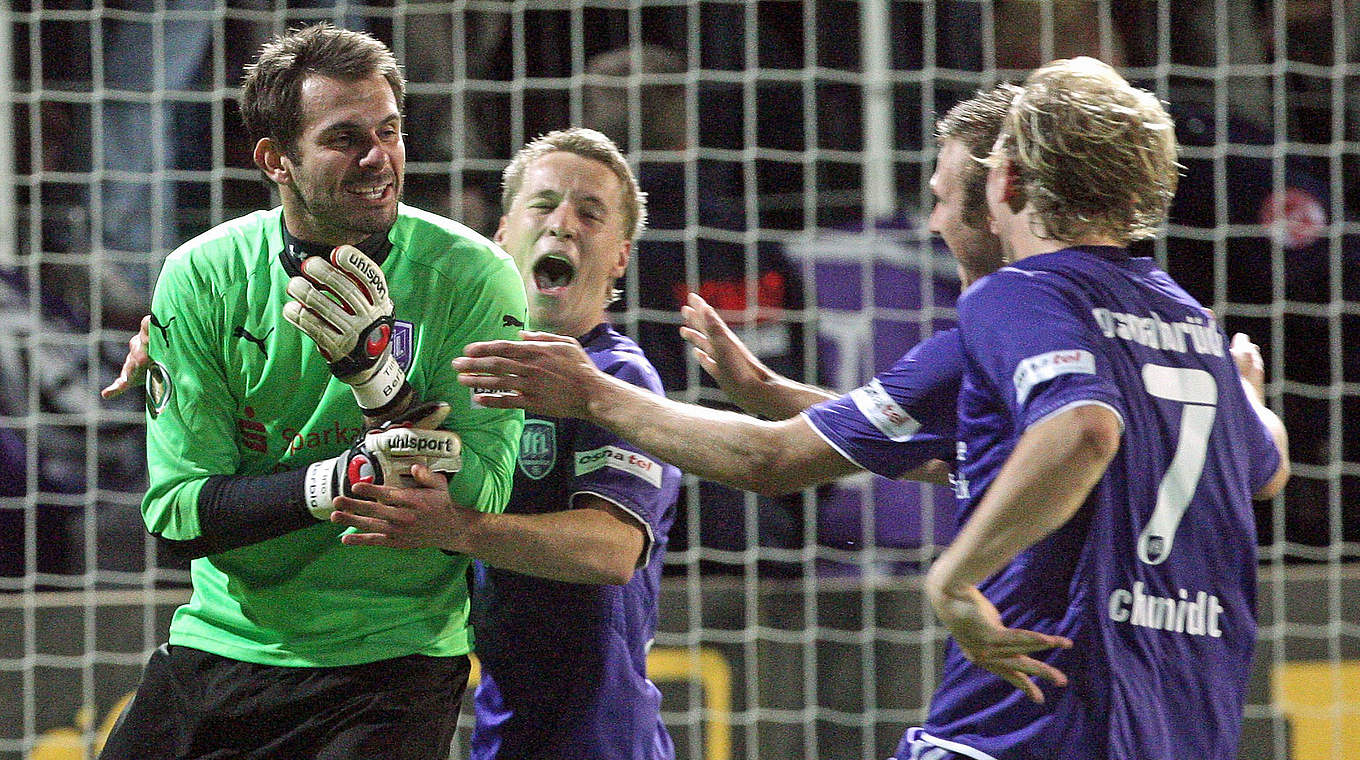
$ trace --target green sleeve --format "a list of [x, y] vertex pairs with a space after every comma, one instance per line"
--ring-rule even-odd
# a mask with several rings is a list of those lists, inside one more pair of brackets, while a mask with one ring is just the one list
[[147, 416], [147, 449], [149, 486], [141, 507], [148, 531], [175, 540], [188, 540], [201, 536], [198, 509], [199, 493], [208, 475], [235, 473], [240, 461], [240, 450], [235, 446], [231, 396], [223, 370], [218, 327], [212, 317], [221, 312], [220, 296], [194, 274], [188, 256], [169, 257], [154, 291], [149, 349], [152, 365], [148, 373]]
[[448, 332], [445, 343], [438, 353], [442, 358], [429, 377], [428, 398], [457, 399], [454, 412], [444, 424], [462, 437], [463, 469], [450, 480], [450, 497], [457, 503], [483, 512], [502, 512], [510, 496], [523, 424], [523, 414], [521, 410], [470, 408], [470, 391], [457, 382], [457, 374], [450, 362], [462, 354], [464, 346], [471, 342], [501, 339], [518, 339], [518, 331], [525, 318], [526, 302], [522, 281], [509, 258], [500, 253], [488, 258], [483, 277], [460, 287], [464, 307], [461, 317]]

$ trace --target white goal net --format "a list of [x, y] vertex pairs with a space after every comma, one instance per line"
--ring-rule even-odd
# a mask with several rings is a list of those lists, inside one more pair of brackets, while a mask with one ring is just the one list
[[[1360, 3], [1271, 0], [862, 0], [498, 0], [337, 2], [333, 0], [6, 0], [0, 17], [0, 317], [0, 760], [90, 757], [185, 592], [186, 572], [158, 556], [137, 512], [145, 482], [141, 391], [104, 403], [97, 392], [115, 376], [165, 254], [204, 228], [274, 202], [255, 169], [237, 111], [242, 68], [268, 36], [316, 19], [367, 30], [389, 43], [406, 66], [408, 202], [493, 232], [499, 213], [498, 172], [519, 144], [553, 128], [581, 124], [602, 129], [625, 148], [649, 195], [652, 221], [628, 273], [616, 321], [644, 346], [674, 398], [718, 404], [722, 396], [686, 355], [676, 333], [679, 299], [696, 291], [723, 310], [744, 340], [779, 372], [847, 392], [953, 318], [958, 285], [948, 253], [926, 232], [935, 117], [961, 99], [1054, 57], [1096, 54], [1171, 104], [1186, 170], [1167, 233], [1146, 249], [1227, 325], [1263, 346], [1270, 403], [1291, 430], [1294, 477], [1283, 497], [1259, 506], [1262, 626], [1240, 757], [1255, 760], [1360, 758], [1360, 160]], [[889, 758], [906, 727], [920, 723], [937, 678], [944, 635], [919, 591], [920, 572], [949, 539], [954, 515], [947, 492], [862, 476], [790, 498], [764, 499], [688, 479], [670, 544], [652, 672], [680, 758]], [[465, 714], [454, 757], [464, 756], [470, 716]]]

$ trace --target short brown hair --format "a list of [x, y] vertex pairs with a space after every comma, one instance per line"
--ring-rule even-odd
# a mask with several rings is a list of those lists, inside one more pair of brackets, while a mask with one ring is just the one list
[[404, 107], [405, 82], [395, 57], [385, 44], [366, 33], [337, 28], [328, 23], [318, 23], [275, 37], [262, 47], [255, 63], [246, 66], [240, 114], [253, 141], [268, 137], [277, 142], [282, 152], [293, 154], [302, 129], [301, 93], [303, 82], [312, 74], [347, 81], [360, 80], [376, 74], [382, 75], [391, 86], [399, 111]]
[[998, 148], [1017, 170], [1021, 194], [1034, 207], [1037, 235], [1069, 242], [1093, 235], [1105, 236], [1124, 244], [1154, 236], [1164, 223], [1179, 179], [1173, 121], [1154, 94], [1132, 86], [1109, 65], [1092, 58], [1081, 57], [1054, 61], [1031, 73], [1007, 116]]
[[937, 146], [941, 146], [946, 140], [957, 140], [963, 143], [972, 159], [963, 169], [959, 178], [963, 194], [963, 208], [962, 221], [970, 227], [987, 230], [989, 218], [985, 195], [987, 167], [982, 163], [991, 153], [1013, 100], [1021, 91], [1021, 87], [1008, 83], [1002, 83], [987, 91], [980, 91], [973, 97], [958, 103], [936, 122], [935, 130]]
[[535, 160], [555, 152], [566, 152], [600, 162], [610, 169], [619, 180], [622, 188], [621, 203], [624, 215], [626, 237], [630, 241], [636, 241], [641, 234], [646, 222], [646, 208], [645, 195], [640, 189], [632, 171], [617, 145], [602, 133], [592, 129], [575, 127], [548, 133], [533, 140], [518, 151], [502, 174], [502, 212], [508, 214], [522, 186], [526, 170]]

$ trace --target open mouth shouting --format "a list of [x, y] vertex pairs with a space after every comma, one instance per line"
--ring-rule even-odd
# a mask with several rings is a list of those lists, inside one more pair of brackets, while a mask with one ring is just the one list
[[576, 266], [567, 258], [557, 254], [548, 254], [538, 259], [534, 264], [532, 270], [535, 285], [539, 292], [548, 295], [558, 295], [573, 282], [576, 274]]

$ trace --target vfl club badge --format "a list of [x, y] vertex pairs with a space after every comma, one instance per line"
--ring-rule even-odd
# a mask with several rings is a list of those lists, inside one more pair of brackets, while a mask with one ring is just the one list
[[173, 384], [169, 372], [162, 363], [154, 361], [146, 375], [145, 384], [147, 403], [147, 409], [153, 420], [166, 408], [173, 394]]
[[556, 426], [554, 422], [536, 419], [526, 419], [521, 438], [519, 464], [521, 471], [531, 479], [539, 480], [546, 476], [554, 467], [556, 458]]
[[413, 323], [402, 320], [395, 320], [391, 340], [392, 355], [404, 372], [409, 372], [413, 357]]

